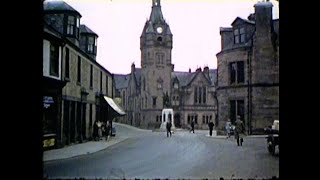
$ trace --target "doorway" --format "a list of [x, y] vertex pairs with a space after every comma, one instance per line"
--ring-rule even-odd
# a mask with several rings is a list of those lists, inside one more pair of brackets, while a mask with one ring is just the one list
[[176, 127], [181, 128], [181, 125], [180, 114], [178, 113], [174, 115], [174, 123]]

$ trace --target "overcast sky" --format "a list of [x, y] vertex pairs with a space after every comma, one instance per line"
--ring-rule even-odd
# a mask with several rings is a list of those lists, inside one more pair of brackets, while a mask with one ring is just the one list
[[[161, 0], [161, 7], [164, 18], [169, 25], [173, 36], [172, 62], [176, 71], [188, 71], [189, 67], [193, 72], [198, 67], [209, 66], [210, 69], [217, 69], [217, 60], [216, 55], [221, 49], [221, 43], [219, 31], [219, 27], [230, 27], [232, 22], [237, 16], [247, 19], [248, 15], [254, 12], [254, 4], [259, 0]], [[152, 0], [64, 0], [70, 5], [78, 11], [82, 16], [80, 23], [86, 25], [99, 35], [98, 42], [97, 61], [108, 70], [112, 73], [119, 74], [126, 74], [130, 73], [131, 64], [135, 63], [136, 67], [141, 67], [140, 56], [140, 38], [145, 22], [149, 17], [151, 12]], [[273, 4], [273, 19], [279, 18], [279, 9], [277, 1], [271, 0]]]

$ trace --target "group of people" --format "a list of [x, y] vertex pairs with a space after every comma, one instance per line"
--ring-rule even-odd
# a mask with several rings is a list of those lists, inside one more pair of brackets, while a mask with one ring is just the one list
[[[214, 124], [211, 119], [209, 123], [208, 122], [209, 132], [210, 136], [212, 136], [213, 126], [214, 128]], [[189, 132], [191, 132], [196, 133], [194, 132], [195, 124], [194, 120], [192, 120], [190, 125], [191, 127]]]
[[[232, 131], [234, 135], [238, 146], [242, 146], [243, 142], [243, 139], [246, 133], [245, 132], [245, 127], [243, 121], [241, 121], [241, 117], [239, 116], [238, 115], [234, 124], [236, 125], [232, 125], [232, 124], [229, 118], [227, 122], [226, 121], [225, 129], [227, 134], [227, 138], [230, 138], [232, 133]], [[209, 123], [208, 122], [209, 131], [209, 135], [212, 136], [213, 126], [214, 128], [214, 124], [211, 119]], [[188, 132], [193, 132], [194, 134], [194, 128], [195, 124], [194, 120], [192, 120], [190, 126], [190, 131]], [[170, 137], [171, 135], [171, 130], [170, 132]], [[171, 123], [170, 126], [171, 128]]]
[[109, 121], [105, 122], [95, 121], [94, 125], [93, 126], [93, 139], [96, 141], [98, 141], [102, 139], [102, 137], [106, 137], [105, 138], [107, 141], [111, 128]]
[[[227, 133], [227, 138], [230, 138], [232, 133], [234, 134], [238, 146], [242, 146], [243, 142], [243, 139], [246, 133], [245, 132], [245, 127], [243, 121], [241, 121], [241, 117], [239, 116], [237, 116], [236, 120], [233, 126], [230, 120], [229, 118], [225, 125], [226, 135]], [[166, 124], [167, 136], [167, 137], [171, 137], [172, 135], [172, 130], [171, 132], [172, 123], [170, 119]], [[214, 124], [211, 119], [208, 124], [209, 130], [209, 135], [212, 136], [213, 126], [214, 128]], [[189, 131], [190, 133], [192, 132], [194, 133], [195, 124], [194, 120], [192, 120], [190, 126], [191, 126]]]

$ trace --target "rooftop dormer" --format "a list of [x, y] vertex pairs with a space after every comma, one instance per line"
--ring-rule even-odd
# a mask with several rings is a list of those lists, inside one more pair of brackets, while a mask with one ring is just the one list
[[80, 32], [81, 36], [80, 41], [80, 48], [88, 54], [95, 59], [96, 59], [97, 51], [97, 41], [98, 35], [88, 27], [85, 25], [81, 24], [80, 27]]
[[44, 1], [44, 18], [47, 23], [58, 31], [63, 34], [76, 45], [79, 46], [80, 30], [80, 22], [81, 14], [68, 4], [63, 1]]

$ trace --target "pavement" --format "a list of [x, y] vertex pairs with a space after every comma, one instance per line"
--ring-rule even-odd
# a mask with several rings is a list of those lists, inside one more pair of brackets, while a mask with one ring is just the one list
[[[102, 140], [98, 141], [90, 141], [78, 144], [74, 144], [57, 149], [49, 150], [43, 152], [43, 161], [48, 161], [65, 159], [83, 155], [94, 153], [103, 150], [107, 148], [123, 141], [129, 138], [129, 136], [123, 136], [116, 134], [117, 135], [113, 137], [109, 137], [107, 141], [106, 141], [104, 137]], [[129, 125], [118, 123], [113, 122], [113, 125], [118, 126], [120, 126], [136, 130], [138, 132], [151, 132], [151, 130], [140, 129]]]
[[[78, 144], [69, 145], [62, 148], [44, 151], [43, 154], [43, 161], [49, 161], [65, 159], [83, 155], [85, 155], [97, 152], [103, 150], [107, 148], [123, 141], [129, 138], [131, 136], [129, 135], [123, 135], [115, 134], [117, 135], [113, 137], [109, 137], [107, 141], [103, 139], [99, 141], [90, 141]], [[216, 131], [213, 131], [213, 135], [209, 137], [209, 133], [208, 130], [195, 130], [195, 133], [199, 134], [203, 134], [205, 136], [209, 138], [218, 138], [225, 139], [228, 137], [224, 136], [217, 136], [217, 135]], [[155, 131], [143, 129], [140, 129], [129, 125], [118, 123], [113, 122], [113, 125], [120, 127], [123, 127], [133, 129], [137, 131], [138, 132], [161, 132], [159, 131]], [[247, 138], [263, 138], [267, 136], [265, 135], [251, 135], [246, 137]], [[177, 132], [181, 132], [185, 131], [188, 132], [188, 130], [182, 129], [178, 129], [178, 128], [173, 131]]]

